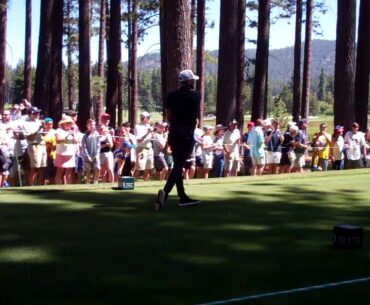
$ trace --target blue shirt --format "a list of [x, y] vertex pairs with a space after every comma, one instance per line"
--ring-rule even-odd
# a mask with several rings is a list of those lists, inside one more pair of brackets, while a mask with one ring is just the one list
[[264, 135], [261, 127], [257, 126], [249, 133], [248, 140], [247, 144], [251, 145], [251, 157], [254, 158], [258, 158], [263, 157], [265, 153], [264, 148]]

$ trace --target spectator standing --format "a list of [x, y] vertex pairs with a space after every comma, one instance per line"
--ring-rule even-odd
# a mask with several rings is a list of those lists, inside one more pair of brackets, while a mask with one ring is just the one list
[[280, 129], [280, 122], [277, 120], [273, 120], [272, 123], [272, 128], [267, 134], [266, 138], [265, 138], [267, 146], [267, 159], [268, 169], [270, 174], [276, 174], [277, 172], [278, 165], [280, 164], [281, 156], [281, 146], [284, 139], [283, 134]]
[[367, 128], [365, 136], [366, 148], [366, 150], [367, 154], [365, 156], [365, 160], [367, 168], [368, 167], [370, 167], [370, 128]]
[[212, 130], [212, 126], [208, 125], [203, 126], [204, 134], [202, 138], [202, 149], [203, 169], [203, 174], [202, 178], [204, 178], [208, 179], [209, 175], [209, 171], [212, 169], [213, 165], [213, 150], [215, 146], [213, 143], [213, 140], [210, 134]]
[[247, 145], [250, 146], [250, 150], [252, 162], [252, 176], [258, 175], [262, 175], [265, 164], [265, 151], [264, 142], [265, 144], [264, 134], [262, 129], [264, 125], [263, 119], [259, 119], [256, 121], [256, 125], [250, 133], [248, 139]]
[[150, 124], [150, 114], [145, 111], [140, 114], [140, 123], [135, 126], [135, 134], [137, 141], [138, 145], [137, 150], [137, 168], [135, 171], [135, 180], [137, 180], [139, 176], [139, 171], [144, 171], [143, 176], [144, 181], [149, 180], [150, 174], [154, 167], [154, 157], [152, 145], [153, 129]]
[[64, 116], [59, 122], [59, 127], [56, 131], [56, 157], [54, 163], [56, 168], [57, 168], [56, 172], [55, 181], [56, 184], [71, 184], [73, 172], [76, 166], [76, 145], [78, 142], [76, 132], [73, 131], [72, 128], [74, 124], [74, 120], [69, 116]]
[[303, 172], [303, 167], [305, 164], [305, 152], [307, 147], [306, 142], [306, 137], [304, 133], [296, 126], [292, 126], [290, 129], [291, 140], [290, 144], [291, 148], [290, 152], [294, 157], [290, 160], [292, 164], [292, 172]]
[[237, 176], [237, 174], [240, 170], [240, 144], [241, 136], [240, 131], [237, 127], [239, 123], [234, 119], [229, 123], [229, 127], [226, 131], [223, 138], [224, 142], [223, 141], [224, 148], [225, 164], [224, 175], [225, 177], [232, 176]]
[[106, 125], [100, 125], [99, 128], [100, 153], [99, 158], [100, 156], [101, 175], [103, 183], [107, 182], [114, 182], [114, 158], [112, 150], [114, 143], [110, 132]]
[[283, 136], [284, 138], [282, 144], [282, 153], [280, 163], [280, 169], [279, 173], [290, 173], [292, 167], [294, 163], [294, 159], [292, 163], [291, 161], [292, 159], [291, 155], [292, 157], [291, 143], [293, 139], [290, 132], [290, 128], [294, 126], [295, 126], [296, 122], [289, 122], [287, 125], [287, 129], [284, 134]]
[[244, 171], [245, 175], [251, 175], [252, 167], [252, 161], [250, 153], [250, 146], [246, 143], [248, 143], [248, 139], [249, 135], [252, 131], [255, 126], [255, 123], [253, 122], [248, 122], [247, 125], [247, 131], [243, 136], [243, 161]]
[[164, 131], [165, 127], [162, 122], [157, 122], [155, 125], [155, 130], [153, 136], [153, 146], [154, 160], [154, 164], [156, 171], [158, 174], [158, 179], [160, 180], [164, 180], [168, 171], [168, 166], [164, 157], [164, 150], [166, 145], [167, 139], [165, 138]]
[[361, 155], [365, 156], [367, 154], [366, 150], [365, 139], [363, 132], [359, 132], [359, 124], [355, 122], [352, 125], [351, 131], [347, 131], [344, 137], [344, 141], [346, 149], [347, 159], [346, 168], [349, 169], [362, 168], [361, 159]]
[[[202, 148], [202, 144], [204, 132], [201, 128], [197, 127], [199, 126], [199, 119], [197, 119], [196, 126], [194, 132], [195, 145], [194, 146], [195, 165], [195, 169], [196, 177], [200, 178], [203, 177], [204, 173], [204, 162]], [[194, 175], [195, 174], [191, 175], [194, 176]]]
[[200, 104], [200, 94], [194, 90], [195, 86], [195, 80], [200, 79], [190, 70], [184, 70], [179, 73], [180, 88], [169, 94], [166, 100], [166, 116], [170, 124], [170, 128], [168, 142], [171, 147], [174, 160], [174, 166], [163, 190], [159, 190], [156, 201], [156, 210], [160, 211], [173, 187], [176, 183], [177, 192], [180, 199], [179, 206], [187, 206], [199, 204], [201, 201], [192, 199], [186, 195], [183, 182], [182, 171], [184, 163], [193, 150], [194, 146], [194, 131], [199, 110]]
[[86, 124], [87, 130], [82, 138], [82, 150], [83, 166], [85, 173], [86, 180], [86, 184], [90, 184], [91, 178], [91, 172], [93, 172], [93, 183], [97, 184], [99, 180], [100, 168], [100, 143], [99, 134], [96, 129], [96, 123], [93, 119], [88, 119]]
[[47, 155], [46, 151], [45, 142], [40, 131], [42, 130], [42, 121], [39, 119], [41, 110], [36, 107], [30, 107], [28, 117], [21, 124], [21, 129], [27, 141], [28, 145], [27, 151], [30, 161], [30, 170], [27, 184], [31, 186], [35, 184], [42, 185], [43, 183], [43, 175], [44, 169], [47, 165]]
[[217, 124], [215, 129], [213, 142], [214, 144], [214, 177], [217, 178], [222, 177], [224, 172], [224, 153], [223, 138], [226, 127], [222, 126], [221, 124]]
[[343, 126], [339, 125], [338, 125], [336, 126], [335, 127], [334, 132], [332, 136], [332, 140], [330, 150], [330, 159], [332, 163], [332, 169], [335, 170], [343, 170], [344, 168], [344, 139], [342, 135], [343, 135]]
[[53, 127], [53, 119], [52, 119], [48, 117], [44, 119], [44, 134], [43, 138], [45, 142], [46, 149], [47, 155], [47, 165], [44, 171], [44, 179], [47, 180], [48, 184], [54, 184], [55, 181], [54, 181], [56, 173], [56, 168], [54, 164], [54, 163], [56, 156], [56, 131]]
[[332, 139], [331, 140], [331, 135], [326, 132], [327, 127], [325, 123], [321, 123], [319, 128], [321, 128], [319, 132], [314, 134], [313, 139], [313, 145], [316, 147], [318, 160], [318, 167], [323, 171], [327, 171], [328, 167], [329, 159], [330, 146]]

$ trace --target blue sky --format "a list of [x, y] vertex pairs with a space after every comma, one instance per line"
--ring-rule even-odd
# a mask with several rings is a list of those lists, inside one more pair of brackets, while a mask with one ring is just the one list
[[[25, 0], [10, 0], [8, 13], [7, 34], [7, 60], [10, 65], [15, 66], [19, 60], [24, 57], [25, 7]], [[292, 46], [294, 42], [294, 18], [290, 21], [289, 25], [287, 21], [281, 21], [271, 26], [270, 36], [270, 48], [275, 49]], [[211, 1], [207, 1], [207, 18], [215, 23], [214, 29], [207, 28], [205, 45], [207, 50], [213, 50], [218, 49], [219, 15], [220, 0], [215, 0]], [[326, 0], [329, 9], [325, 16], [318, 16], [320, 20], [324, 36], [320, 37], [314, 35], [313, 38], [334, 40], [336, 29], [336, 0]], [[36, 66], [39, 29], [40, 7], [40, 0], [32, 0], [32, 7], [33, 18], [32, 29], [32, 65]], [[140, 45], [138, 51], [140, 56], [150, 52], [154, 52], [159, 50], [159, 31], [158, 27], [154, 27], [149, 31], [144, 40]], [[93, 37], [91, 46], [92, 52], [92, 61], [97, 61], [97, 39]], [[251, 39], [255, 39], [257, 31], [246, 28], [246, 36]], [[123, 60], [127, 60], [127, 51], [123, 47], [123, 51], [122, 56]], [[247, 12], [248, 16], [253, 17], [250, 12]], [[245, 47], [254, 47], [252, 44]]]

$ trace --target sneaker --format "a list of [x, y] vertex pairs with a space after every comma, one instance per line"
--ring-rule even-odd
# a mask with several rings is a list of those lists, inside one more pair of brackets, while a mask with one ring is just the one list
[[9, 184], [7, 181], [6, 181], [4, 181], [2, 187], [6, 188], [11, 186]]
[[189, 198], [183, 198], [185, 199], [180, 199], [180, 201], [178, 205], [181, 207], [183, 206], [187, 206], [198, 205], [202, 202], [199, 200], [197, 200]]
[[161, 210], [164, 205], [166, 198], [166, 194], [164, 190], [162, 189], [158, 191], [157, 198], [155, 204], [155, 209], [158, 213]]

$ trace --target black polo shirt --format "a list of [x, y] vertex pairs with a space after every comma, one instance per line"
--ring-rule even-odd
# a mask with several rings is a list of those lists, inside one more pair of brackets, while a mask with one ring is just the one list
[[171, 114], [170, 131], [170, 135], [178, 134], [180, 136], [183, 134], [193, 135], [197, 118], [199, 114], [200, 100], [200, 94], [197, 92], [187, 87], [182, 87], [177, 90], [170, 93], [167, 98], [165, 108], [170, 110]]

